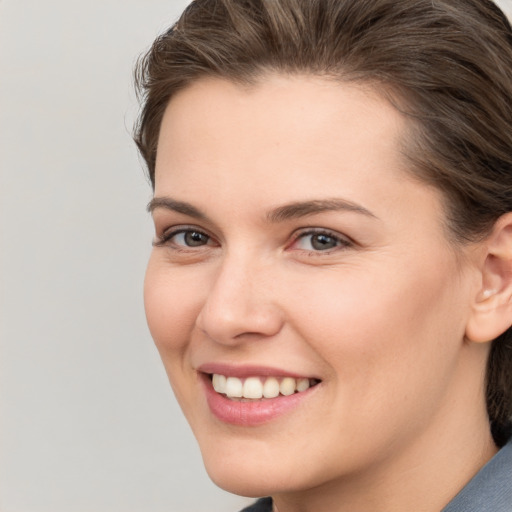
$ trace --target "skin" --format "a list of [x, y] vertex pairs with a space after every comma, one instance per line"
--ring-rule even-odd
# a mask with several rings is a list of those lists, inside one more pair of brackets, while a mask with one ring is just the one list
[[[156, 242], [149, 263], [144, 287], [147, 321], [177, 398], [197, 438], [211, 479], [229, 491], [249, 496], [272, 495], [279, 511], [439, 511], [495, 452], [485, 411], [484, 376], [489, 344], [486, 330], [477, 342], [468, 339], [468, 325], [480, 333], [475, 304], [481, 304], [487, 245], [455, 246], [447, 234], [440, 192], [412, 178], [399, 148], [408, 125], [398, 112], [371, 89], [304, 76], [287, 77], [268, 75], [255, 86], [245, 87], [218, 79], [202, 79], [173, 97], [162, 122], [157, 158], [155, 198], [172, 198], [198, 211], [153, 202]], [[229, 425], [212, 416], [196, 369], [209, 362], [271, 367], [322, 380], [300, 407], [255, 428]], [[352, 206], [291, 216], [269, 214], [291, 203], [334, 199], [346, 201]], [[167, 238], [174, 228], [204, 233], [200, 244], [191, 247], [182, 233]], [[320, 250], [310, 229], [320, 229], [329, 236], [327, 250]]]

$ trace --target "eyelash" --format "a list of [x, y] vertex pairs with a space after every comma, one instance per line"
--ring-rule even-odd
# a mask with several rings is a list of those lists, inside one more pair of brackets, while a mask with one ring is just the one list
[[[213, 237], [201, 230], [192, 226], [183, 226], [163, 233], [152, 245], [158, 247], [170, 245], [173, 250], [182, 251], [192, 251], [198, 248], [208, 246], [208, 242], [214, 241]], [[333, 251], [347, 249], [354, 245], [354, 242], [347, 237], [322, 228], [316, 228], [297, 232], [293, 238], [290, 244], [287, 245], [287, 249], [292, 247], [302, 240], [304, 240], [308, 237], [319, 236], [324, 236], [333, 241], [336, 245], [330, 248], [324, 249], [297, 249], [310, 254], [320, 255], [321, 254], [329, 254]], [[193, 233], [207, 238], [206, 243], [196, 246], [174, 243], [172, 239], [181, 234], [185, 235]]]
[[300, 241], [315, 236], [325, 236], [325, 237], [333, 240], [336, 244], [334, 247], [326, 249], [298, 249], [311, 254], [329, 254], [333, 251], [347, 249], [354, 245], [353, 241], [347, 237], [331, 231], [321, 228], [317, 228], [313, 229], [308, 229], [304, 231], [299, 231], [294, 237], [291, 243], [287, 247], [291, 247]]
[[[194, 246], [190, 246], [173, 243], [172, 239], [178, 235], [182, 234], [193, 233], [203, 236], [208, 238], [208, 241], [213, 240], [213, 238], [202, 230], [191, 226], [181, 226], [183, 227], [178, 227], [169, 231], [165, 231], [161, 236], [158, 236], [157, 240], [153, 244], [154, 246], [159, 247], [168, 245], [172, 245], [174, 250], [195, 250]], [[197, 246], [199, 247], [203, 247], [208, 244], [204, 244], [203, 246]]]

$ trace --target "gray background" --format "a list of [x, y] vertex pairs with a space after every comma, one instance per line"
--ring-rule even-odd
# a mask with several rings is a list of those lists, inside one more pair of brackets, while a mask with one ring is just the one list
[[[131, 84], [131, 72], [136, 56], [177, 17], [187, 0], [0, 0], [0, 425], [0, 512], [234, 512], [249, 501], [223, 492], [210, 483], [202, 467], [199, 452], [170, 391], [164, 371], [145, 326], [141, 291], [145, 263], [150, 250], [151, 222], [144, 208], [151, 194], [129, 134], [137, 108]], [[500, 4], [512, 13], [512, 0], [501, 0]]]
[[155, 512], [236, 511], [249, 501], [218, 490], [206, 476], [196, 444], [175, 402], [160, 361], [146, 327], [142, 301], [142, 281], [152, 235], [150, 218], [144, 210], [151, 194], [129, 134], [137, 109], [131, 83], [134, 58], [179, 15], [186, 0], [97, 0], [88, 2], [68, 0], [1, 0], [0, 5], [0, 253], [0, 512]]

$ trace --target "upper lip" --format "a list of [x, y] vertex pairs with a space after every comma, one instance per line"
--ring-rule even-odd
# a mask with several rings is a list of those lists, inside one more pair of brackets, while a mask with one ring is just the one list
[[266, 366], [252, 365], [236, 365], [221, 363], [212, 363], [204, 363], [198, 367], [197, 371], [208, 374], [216, 374], [241, 378], [245, 378], [257, 376], [270, 377], [290, 377], [298, 379], [301, 378], [315, 378], [315, 377], [285, 370], [278, 368]]

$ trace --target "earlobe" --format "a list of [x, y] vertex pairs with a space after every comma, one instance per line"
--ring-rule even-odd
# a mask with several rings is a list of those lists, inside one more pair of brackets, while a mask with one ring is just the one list
[[475, 342], [490, 342], [509, 328], [512, 324], [512, 213], [507, 213], [498, 219], [491, 233], [481, 244], [483, 251], [481, 270], [481, 287], [475, 297], [472, 307], [471, 316], [466, 327], [466, 339]]

